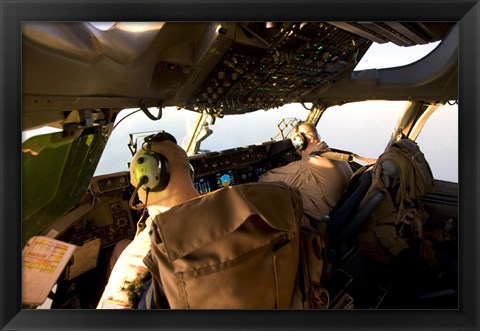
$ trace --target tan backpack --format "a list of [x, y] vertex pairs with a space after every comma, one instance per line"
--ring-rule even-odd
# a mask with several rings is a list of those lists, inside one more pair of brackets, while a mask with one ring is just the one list
[[416, 143], [408, 139], [401, 139], [390, 146], [379, 158], [374, 168], [372, 183], [359, 207], [363, 207], [374, 195], [383, 195], [383, 199], [370, 215], [363, 226], [358, 236], [358, 244], [371, 258], [382, 262], [390, 262], [392, 258], [410, 247], [410, 243], [417, 239], [422, 238], [422, 227], [428, 216], [423, 207], [420, 197], [433, 191], [434, 185], [434, 179], [428, 163], [423, 154]]
[[152, 274], [155, 302], [161, 302], [161, 293], [163, 292], [171, 308], [243, 309], [302, 308], [301, 296], [298, 286], [298, 274], [300, 259], [300, 227], [303, 215], [302, 202], [299, 192], [282, 183], [253, 183], [224, 188], [189, 201], [157, 216], [153, 221], [151, 235], [152, 245], [151, 252], [144, 260]]

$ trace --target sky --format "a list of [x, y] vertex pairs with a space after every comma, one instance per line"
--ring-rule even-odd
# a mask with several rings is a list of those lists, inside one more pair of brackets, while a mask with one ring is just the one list
[[[322, 137], [331, 147], [349, 150], [360, 155], [376, 158], [384, 150], [397, 119], [404, 107], [404, 102], [394, 102], [370, 101], [372, 102], [355, 103], [329, 108], [319, 122], [318, 129]], [[152, 132], [162, 130], [170, 132], [182, 143], [198, 114], [171, 107], [164, 109], [162, 119], [156, 122], [149, 120], [146, 115], [136, 109], [125, 109], [117, 116], [116, 127], [110, 137], [95, 174], [98, 175], [127, 170], [127, 164], [132, 156], [127, 145], [130, 133]], [[282, 118], [293, 118], [304, 119], [308, 113], [301, 105], [287, 105], [272, 111], [259, 111], [240, 116], [226, 116], [221, 119], [217, 119], [215, 125], [209, 127], [215, 132], [202, 143], [201, 149], [216, 151], [268, 141], [278, 133], [277, 125]], [[446, 105], [431, 118], [417, 140], [431, 166], [436, 178], [458, 183], [458, 107]], [[389, 43], [381, 45], [374, 43], [355, 69], [360, 70], [404, 65], [418, 60], [437, 46], [437, 42], [429, 44], [411, 47], [400, 47]], [[42, 129], [22, 135], [24, 140], [33, 134], [38, 134], [46, 130]], [[450, 155], [447, 159], [450, 164], [445, 164], [445, 155]], [[391, 110], [384, 112], [387, 105]], [[126, 120], [121, 119], [132, 113]]]

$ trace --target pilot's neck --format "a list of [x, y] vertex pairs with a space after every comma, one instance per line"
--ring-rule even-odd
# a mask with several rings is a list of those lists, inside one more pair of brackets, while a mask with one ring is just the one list
[[328, 151], [330, 150], [329, 147], [325, 141], [315, 141], [317, 142], [309, 143], [309, 144], [307, 148], [301, 153], [302, 158], [305, 157], [309, 156], [312, 152], [321, 151]]
[[167, 190], [160, 192], [159, 196], [155, 200], [157, 201], [152, 201], [152, 204], [149, 203], [148, 209], [151, 216], [157, 215], [162, 213], [177, 205], [183, 204], [187, 201], [199, 196], [199, 194], [191, 183], [187, 185], [176, 185], [168, 188]]

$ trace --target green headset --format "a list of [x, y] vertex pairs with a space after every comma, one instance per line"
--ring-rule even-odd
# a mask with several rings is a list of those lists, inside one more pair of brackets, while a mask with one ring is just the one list
[[[155, 152], [151, 150], [151, 144], [154, 142], [160, 142], [170, 140], [176, 144], [177, 142], [174, 136], [164, 131], [160, 131], [159, 133], [148, 136], [144, 138], [144, 142], [142, 145], [142, 149], [147, 153], [138, 153], [131, 162], [130, 176], [138, 183], [129, 201], [129, 207], [135, 210], [139, 210], [143, 209], [141, 216], [137, 223], [137, 229], [136, 236], [146, 228], [145, 217], [147, 209], [147, 204], [149, 192], [156, 192], [164, 190], [168, 185], [170, 177], [170, 168], [168, 160], [164, 155]], [[146, 191], [146, 197], [143, 204], [134, 205], [134, 200], [140, 187]]]
[[147, 153], [139, 154], [138, 153], [132, 161], [131, 175], [138, 184], [138, 186], [149, 192], [156, 192], [161, 191], [167, 187], [170, 177], [170, 167], [167, 159], [163, 154], [156, 153], [151, 150], [151, 143], [169, 140], [176, 144], [177, 142], [174, 136], [164, 131], [160, 131], [159, 133], [145, 137], [142, 149]]
[[304, 133], [298, 131], [298, 127], [304, 122], [300, 121], [295, 125], [293, 134], [292, 134], [290, 138], [293, 146], [298, 153], [301, 151], [306, 149], [308, 145], [308, 140]]

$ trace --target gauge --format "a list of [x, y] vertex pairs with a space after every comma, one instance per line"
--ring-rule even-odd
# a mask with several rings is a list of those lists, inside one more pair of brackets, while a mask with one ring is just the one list
[[221, 176], [220, 179], [221, 184], [223, 187], [230, 186], [232, 179], [231, 181], [231, 176], [227, 174], [225, 174]]

